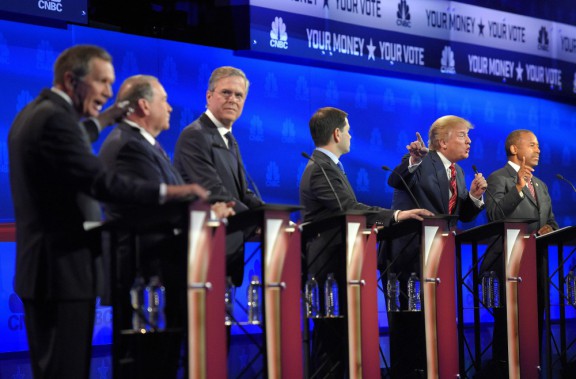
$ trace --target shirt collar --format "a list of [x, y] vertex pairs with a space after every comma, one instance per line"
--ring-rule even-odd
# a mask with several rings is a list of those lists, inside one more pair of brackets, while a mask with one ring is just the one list
[[232, 127], [228, 128], [227, 128], [218, 120], [216, 118], [208, 108], [205, 112], [205, 113], [216, 126], [218, 131], [221, 135], [223, 138], [226, 133], [230, 132], [231, 134], [232, 130]]
[[153, 146], [155, 145], [156, 141], [156, 139], [147, 131], [136, 123], [130, 120], [124, 119], [124, 122], [132, 127], [137, 128], [142, 136]]
[[437, 151], [437, 153], [446, 169], [448, 170], [450, 166], [451, 164], [452, 166], [452, 162], [447, 159], [442, 153]]
[[323, 148], [318, 147], [316, 150], [320, 151], [328, 156], [336, 165], [339, 163], [339, 159], [338, 158], [335, 154], [328, 150]]
[[511, 161], [508, 161], [508, 164], [517, 172], [519, 171], [520, 167], [520, 166], [515, 163]]

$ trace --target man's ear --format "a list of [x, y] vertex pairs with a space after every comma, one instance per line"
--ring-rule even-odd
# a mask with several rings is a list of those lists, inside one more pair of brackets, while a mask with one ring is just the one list
[[444, 139], [440, 139], [442, 140], [439, 140], [439, 144], [441, 148], [441, 149], [445, 149], [447, 148], [447, 144], [445, 140]]
[[140, 111], [141, 112], [145, 114], [143, 115], [148, 115], [149, 113], [149, 103], [145, 98], [141, 98], [137, 100], [135, 110], [136, 112]]
[[78, 84], [78, 79], [76, 75], [74, 75], [71, 71], [67, 71], [64, 75], [64, 89], [67, 94], [73, 93], [76, 89]]
[[510, 148], [510, 153], [513, 155], [517, 155], [517, 152], [518, 150], [516, 145], [511, 145]]
[[341, 139], [341, 132], [339, 128], [335, 128], [333, 132], [333, 138], [336, 143], [340, 143], [339, 142]]

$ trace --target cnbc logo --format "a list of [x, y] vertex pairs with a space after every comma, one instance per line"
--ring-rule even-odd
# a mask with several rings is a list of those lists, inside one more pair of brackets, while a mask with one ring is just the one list
[[548, 32], [544, 26], [539, 30], [538, 37], [538, 50], [548, 51], [549, 49], [549, 41]]
[[398, 4], [398, 9], [396, 14], [397, 18], [396, 22], [398, 26], [409, 27], [411, 27], [411, 20], [410, 9], [408, 5], [406, 0], [401, 0]]
[[62, 4], [62, 0], [39, 0], [38, 3], [38, 8], [44, 10], [52, 11], [57, 12], [62, 12], [63, 10]]
[[275, 17], [274, 21], [271, 23], [270, 40], [270, 46], [274, 48], [283, 49], [288, 49], [288, 36], [286, 32], [286, 25], [281, 17]]
[[445, 46], [442, 52], [441, 57], [441, 72], [445, 74], [456, 74], [455, 63], [454, 53], [451, 48], [450, 46]]

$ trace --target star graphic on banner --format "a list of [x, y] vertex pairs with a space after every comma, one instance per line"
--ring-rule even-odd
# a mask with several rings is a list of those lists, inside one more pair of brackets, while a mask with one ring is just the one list
[[485, 25], [482, 23], [482, 19], [478, 25], [479, 31], [479, 35], [485, 36], [484, 35], [484, 29]]
[[324, 2], [323, 9], [324, 7], [329, 8], [328, 0], [324, 0]]
[[367, 45], [368, 51], [368, 60], [373, 59], [371, 60], [375, 60], [375, 54], [374, 54], [376, 47], [373, 43], [372, 38], [370, 39], [370, 43], [371, 44]]
[[516, 68], [516, 80], [519, 81], [523, 81], [523, 72], [524, 70], [521, 65], [521, 62], [519, 62]]

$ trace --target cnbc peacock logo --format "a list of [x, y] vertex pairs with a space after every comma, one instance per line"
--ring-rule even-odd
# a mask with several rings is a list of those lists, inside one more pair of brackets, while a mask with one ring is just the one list
[[288, 49], [288, 36], [286, 30], [286, 25], [281, 17], [275, 17], [274, 21], [271, 23], [270, 40], [270, 46], [274, 48], [283, 49]]

